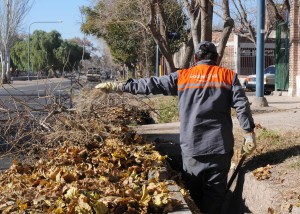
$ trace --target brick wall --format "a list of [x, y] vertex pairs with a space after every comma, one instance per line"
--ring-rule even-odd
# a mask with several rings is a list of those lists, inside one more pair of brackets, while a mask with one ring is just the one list
[[294, 95], [300, 96], [299, 90], [300, 87], [299, 82], [297, 86], [297, 76], [300, 76], [300, 43], [299, 45], [300, 39], [300, 26], [299, 28], [300, 21], [299, 4], [299, 0], [294, 0], [292, 1], [291, 2], [290, 23], [290, 49], [289, 70], [289, 85], [288, 94], [291, 96], [296, 96]]

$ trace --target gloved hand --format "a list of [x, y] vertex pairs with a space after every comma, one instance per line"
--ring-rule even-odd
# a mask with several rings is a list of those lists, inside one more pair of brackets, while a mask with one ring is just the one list
[[250, 155], [256, 148], [256, 144], [255, 133], [253, 132], [249, 132], [244, 135], [244, 143], [242, 148], [242, 152], [246, 154], [246, 155]]
[[110, 93], [114, 91], [117, 85], [117, 83], [113, 82], [104, 82], [106, 83], [101, 83], [96, 85], [95, 87], [96, 89], [100, 89], [108, 93]]

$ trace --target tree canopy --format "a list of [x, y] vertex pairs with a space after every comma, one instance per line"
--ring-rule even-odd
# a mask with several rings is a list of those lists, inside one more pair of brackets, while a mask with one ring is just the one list
[[[107, 43], [110, 49], [111, 53], [115, 60], [130, 67], [148, 67], [140, 62], [148, 62], [150, 66], [147, 68], [151, 68], [151, 63], [154, 67], [156, 44], [152, 36], [152, 34], [148, 27], [149, 22], [148, 17], [151, 17], [150, 5], [149, 1], [138, 1], [140, 0], [127, 1], [121, 0], [109, 1], [100, 1], [93, 7], [83, 7], [84, 14], [86, 15], [85, 23], [82, 24], [82, 31], [88, 34], [91, 34], [104, 39]], [[186, 23], [186, 17], [183, 12], [182, 5], [175, 0], [168, 0], [163, 3], [168, 24], [168, 29], [165, 29], [166, 36], [170, 32], [180, 33], [183, 40], [185, 35], [185, 32], [184, 28]], [[169, 38], [168, 52], [173, 53], [178, 50], [180, 41]]]
[[[70, 71], [78, 67], [81, 59], [82, 59], [83, 47], [79, 46], [75, 41], [62, 40], [60, 33], [56, 31], [52, 31], [48, 33], [44, 31], [36, 30], [30, 37], [30, 50], [28, 50], [28, 43], [28, 39], [21, 40], [14, 45], [11, 51], [11, 57], [14, 64], [19, 70], [27, 70], [28, 64], [28, 51], [30, 52], [30, 63], [31, 71], [47, 71], [50, 69], [57, 69], [61, 71], [65, 70]], [[84, 60], [90, 58], [90, 54], [85, 51]]]

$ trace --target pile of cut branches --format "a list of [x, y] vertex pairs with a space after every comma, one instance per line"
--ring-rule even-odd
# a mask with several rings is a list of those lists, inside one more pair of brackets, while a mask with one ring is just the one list
[[[157, 176], [148, 176], [166, 165], [165, 158], [158, 153], [151, 142], [146, 142], [126, 125], [133, 123], [141, 123], [148, 115], [147, 110], [148, 106], [144, 105], [130, 97], [120, 96], [116, 94], [107, 95], [95, 90], [83, 90], [76, 99], [77, 106], [73, 109], [68, 109], [54, 102], [48, 109], [48, 113], [39, 118], [29, 119], [34, 117], [15, 117], [6, 121], [7, 125], [13, 122], [18, 130], [18, 124], [23, 126], [23, 135], [28, 136], [14, 144], [22, 144], [9, 149], [10, 155], [22, 151], [22, 160], [14, 161], [10, 168], [3, 172], [0, 176], [0, 213], [124, 213], [167, 213], [182, 206], [179, 202], [171, 198], [167, 187], [172, 181], [162, 180]], [[9, 130], [13, 130], [13, 126], [9, 126]], [[18, 119], [24, 123], [17, 123]], [[2, 124], [2, 134], [4, 129]], [[20, 132], [16, 131], [14, 135]]]

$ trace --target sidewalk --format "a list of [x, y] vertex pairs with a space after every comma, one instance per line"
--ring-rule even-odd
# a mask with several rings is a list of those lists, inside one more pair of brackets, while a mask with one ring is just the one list
[[[300, 97], [280, 96], [265, 96], [268, 103], [268, 107], [259, 107], [251, 106], [252, 111], [255, 124], [258, 124], [271, 130], [284, 131], [300, 131]], [[249, 98], [250, 103], [257, 97], [253, 96]], [[234, 125], [238, 125], [237, 120], [234, 120]]]
[[[300, 111], [300, 97], [282, 96], [275, 95], [273, 96], [265, 96], [266, 99], [268, 104], [268, 107], [251, 107], [252, 110], [272, 110], [276, 109], [281, 110], [294, 109], [299, 109]], [[257, 97], [255, 96], [248, 96], [250, 103]]]
[[[285, 129], [289, 129], [293, 130], [295, 129], [300, 131], [300, 97], [278, 96], [265, 96], [268, 103], [268, 107], [256, 107], [250, 106], [253, 113], [253, 117], [256, 124], [260, 123], [259, 124], [270, 129], [280, 130]], [[149, 140], [154, 140], [158, 138], [172, 141], [179, 144], [179, 132], [180, 122], [173, 122], [175, 123], [157, 124], [146, 125], [140, 126], [135, 128], [138, 133], [142, 134], [146, 134]], [[248, 96], [250, 104], [257, 96]], [[239, 126], [237, 119], [233, 117], [234, 126]]]
[[63, 82], [69, 79], [65, 78], [61, 77], [62, 78], [49, 78], [43, 79], [27, 80], [15, 80], [11, 82], [13, 83], [9, 84], [5, 84], [4, 86], [13, 86], [11, 87], [23, 86], [34, 85], [48, 83], [56, 83]]

